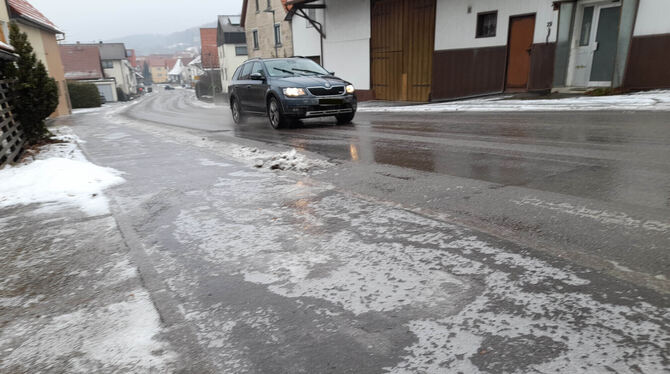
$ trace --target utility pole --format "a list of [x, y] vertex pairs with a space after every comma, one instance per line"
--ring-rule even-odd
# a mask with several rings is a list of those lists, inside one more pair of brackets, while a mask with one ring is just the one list
[[212, 56], [211, 52], [207, 52], [208, 60], [208, 64], [210, 69], [208, 74], [210, 79], [210, 84], [212, 88], [212, 101], [214, 104], [215, 96], [215, 90], [213, 73], [213, 69]]

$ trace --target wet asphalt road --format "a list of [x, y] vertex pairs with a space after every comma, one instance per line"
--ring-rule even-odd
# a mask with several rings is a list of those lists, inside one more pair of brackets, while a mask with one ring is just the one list
[[533, 246], [662, 291], [669, 291], [670, 263], [670, 112], [447, 113], [413, 114], [358, 113], [353, 125], [336, 126], [331, 118], [304, 121], [294, 128], [277, 131], [271, 129], [265, 118], [251, 117], [246, 125], [235, 126], [228, 107], [194, 107], [189, 91], [177, 90], [158, 94], [131, 108], [126, 114], [130, 118], [198, 130], [210, 139], [224, 140], [231, 136], [313, 152], [339, 163], [340, 167], [319, 177], [345, 189], [438, 214], [449, 214], [479, 229]]
[[[239, 127], [231, 124], [227, 108], [211, 108], [192, 101], [184, 89], [149, 96], [132, 105], [59, 119], [86, 142], [80, 145], [91, 162], [124, 172], [125, 183], [105, 191], [129, 254], [160, 317], [163, 369], [193, 373], [609, 373], [670, 373], [670, 298], [668, 294], [670, 226], [668, 200], [668, 126], [662, 113], [557, 114], [359, 115], [353, 125], [337, 127], [328, 121], [308, 121], [305, 126], [275, 132], [261, 118]], [[280, 151], [295, 147], [312, 158], [322, 157], [334, 164], [306, 175], [257, 168], [240, 156], [241, 146]], [[105, 371], [119, 371], [111, 364]]]

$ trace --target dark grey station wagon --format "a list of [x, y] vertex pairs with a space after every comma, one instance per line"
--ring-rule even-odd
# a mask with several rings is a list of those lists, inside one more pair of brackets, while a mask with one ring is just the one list
[[247, 61], [236, 70], [228, 90], [233, 119], [237, 124], [244, 123], [247, 115], [267, 115], [270, 125], [276, 129], [287, 126], [302, 118], [334, 116], [339, 124], [351, 123], [355, 115], [358, 104], [353, 84], [335, 76], [310, 59], [298, 57], [292, 58], [262, 59], [252, 59]]

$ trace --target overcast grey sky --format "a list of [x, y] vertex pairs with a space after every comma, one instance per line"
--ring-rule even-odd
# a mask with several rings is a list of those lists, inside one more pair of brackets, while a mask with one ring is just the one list
[[160, 34], [174, 32], [216, 21], [216, 16], [220, 14], [240, 14], [242, 0], [83, 0], [27, 0], [66, 33], [67, 42], [87, 42], [112, 39], [134, 34], [155, 33]]

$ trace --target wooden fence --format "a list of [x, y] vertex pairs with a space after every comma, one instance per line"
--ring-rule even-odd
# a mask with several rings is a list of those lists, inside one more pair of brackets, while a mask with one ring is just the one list
[[6, 80], [0, 80], [0, 169], [10, 162], [16, 162], [21, 155], [23, 149], [24, 139], [20, 124], [14, 119], [9, 101], [11, 93], [11, 82]]

